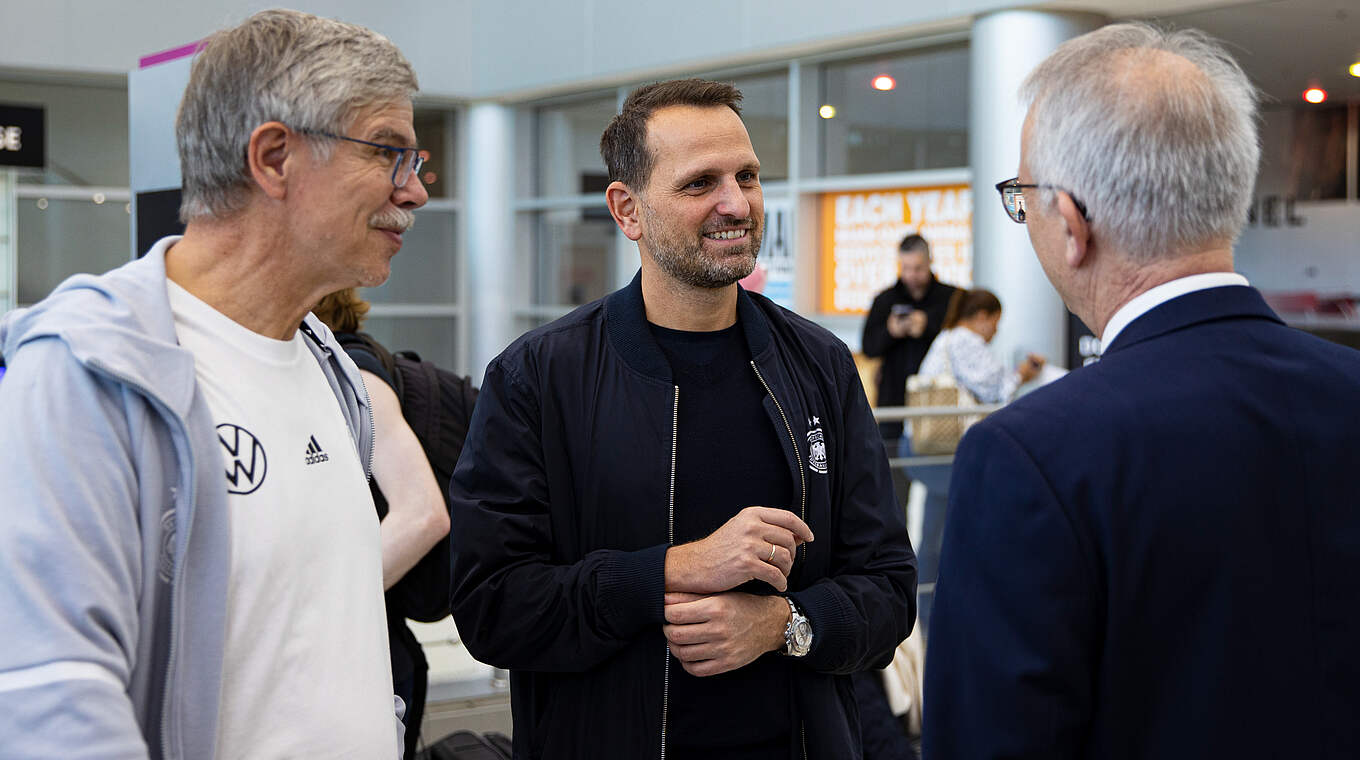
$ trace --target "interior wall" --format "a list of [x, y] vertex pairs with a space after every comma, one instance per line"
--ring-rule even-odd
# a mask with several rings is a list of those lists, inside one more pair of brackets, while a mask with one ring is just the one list
[[[959, 28], [977, 14], [1017, 5], [1013, 0], [943, 0], [931, 3], [906, 3], [895, 0], [860, 0], [850, 12], [838, 11], [821, 0], [689, 0], [680, 14], [672, 4], [639, 3], [634, 0], [581, 0], [569, 3], [523, 0], [498, 2], [394, 0], [383, 4], [354, 0], [291, 0], [292, 7], [361, 24], [389, 36], [414, 63], [426, 96], [471, 99], [513, 98], [622, 83], [669, 72], [701, 70], [930, 33], [935, 26]], [[136, 67], [141, 56], [190, 43], [276, 3], [265, 0], [227, 0], [213, 4], [181, 3], [169, 13], [159, 0], [48, 0], [7, 4], [0, 30], [0, 69], [122, 74]], [[1155, 14], [1226, 3], [1165, 0], [1051, 2], [1054, 8], [1074, 7], [1122, 16]]]
[[[1360, 296], [1360, 202], [1341, 199], [1315, 201], [1305, 200], [1309, 187], [1299, 187], [1298, 163], [1315, 173], [1325, 164], [1345, 163], [1345, 151], [1330, 150], [1330, 158], [1322, 159], [1312, 151], [1295, 154], [1300, 148], [1294, 135], [1296, 111], [1307, 106], [1275, 107], [1264, 110], [1261, 121], [1262, 165], [1253, 194], [1257, 205], [1253, 221], [1246, 226], [1235, 247], [1235, 267], [1257, 287], [1268, 292], [1312, 291], [1322, 296]], [[1302, 190], [1304, 198], [1293, 200]]]

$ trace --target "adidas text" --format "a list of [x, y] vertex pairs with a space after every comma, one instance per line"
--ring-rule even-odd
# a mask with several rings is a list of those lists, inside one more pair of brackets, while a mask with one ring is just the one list
[[305, 465], [311, 465], [328, 461], [329, 457], [321, 448], [313, 435], [309, 439], [309, 443], [306, 449], [306, 454]]

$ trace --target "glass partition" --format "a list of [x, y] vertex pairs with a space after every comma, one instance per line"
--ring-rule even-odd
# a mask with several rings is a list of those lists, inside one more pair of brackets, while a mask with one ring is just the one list
[[820, 175], [839, 176], [968, 166], [969, 56], [967, 45], [952, 45], [822, 64], [819, 103], [813, 106], [819, 110]]

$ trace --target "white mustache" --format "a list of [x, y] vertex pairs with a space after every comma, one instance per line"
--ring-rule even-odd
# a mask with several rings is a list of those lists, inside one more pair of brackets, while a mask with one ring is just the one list
[[377, 213], [370, 218], [369, 224], [372, 228], [396, 230], [403, 233], [409, 230], [415, 224], [415, 214], [408, 210], [395, 207]]

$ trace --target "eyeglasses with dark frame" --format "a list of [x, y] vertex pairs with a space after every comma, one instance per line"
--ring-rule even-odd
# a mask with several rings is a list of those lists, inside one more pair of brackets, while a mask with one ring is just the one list
[[1086, 206], [1069, 191], [1055, 185], [1043, 184], [1023, 184], [1019, 182], [1019, 178], [1015, 177], [998, 183], [995, 186], [1000, 195], [1003, 206], [1011, 219], [1017, 223], [1022, 224], [1026, 223], [1026, 205], [1023, 190], [1028, 188], [1041, 189], [1053, 189], [1067, 193], [1078, 210], [1086, 220], [1090, 219]]
[[425, 160], [419, 148], [400, 147], [358, 139], [321, 130], [305, 129], [296, 129], [295, 131], [305, 134], [352, 142], [386, 150], [398, 155], [390, 178], [395, 189], [404, 187], [411, 175], [419, 172]]

